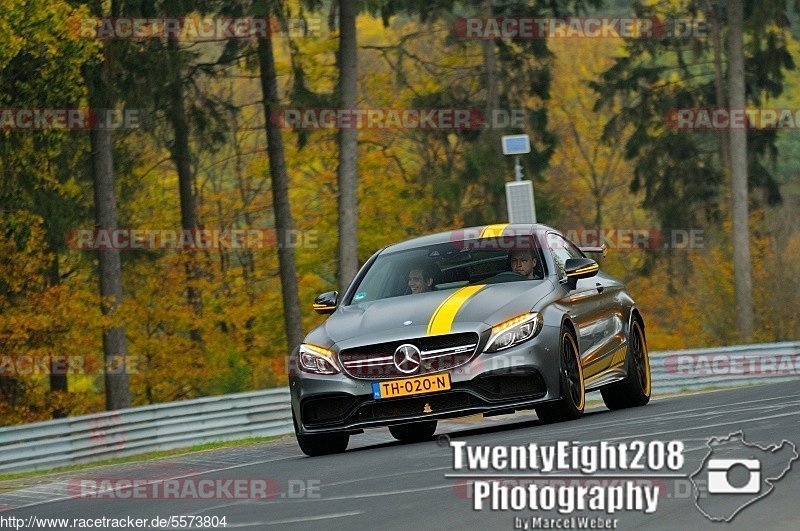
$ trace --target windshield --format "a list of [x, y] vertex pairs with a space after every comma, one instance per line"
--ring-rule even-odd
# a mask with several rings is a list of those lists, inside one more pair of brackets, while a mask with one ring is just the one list
[[350, 304], [357, 304], [392, 297], [417, 294], [432, 291], [450, 290], [469, 285], [542, 280], [546, 275], [546, 269], [540, 248], [535, 238], [526, 239], [527, 244], [510, 247], [497, 239], [485, 238], [460, 242], [451, 242], [390, 253], [383, 253], [377, 258], [358, 285]]

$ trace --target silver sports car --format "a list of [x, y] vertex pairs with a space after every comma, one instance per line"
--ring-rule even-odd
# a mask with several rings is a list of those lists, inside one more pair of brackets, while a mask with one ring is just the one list
[[351, 435], [372, 427], [387, 426], [394, 437], [402, 441], [424, 440], [434, 435], [438, 419], [480, 414], [490, 416], [533, 408], [543, 423], [574, 419], [583, 415], [586, 392], [598, 390], [610, 409], [645, 405], [649, 401], [651, 381], [643, 318], [622, 282], [600, 270], [598, 264], [559, 232], [544, 225], [503, 224], [444, 232], [391, 245], [375, 253], [363, 266], [345, 293], [327, 292], [316, 298], [314, 309], [331, 317], [307, 335], [303, 344], [290, 355], [289, 377], [296, 436], [302, 451], [311, 456], [345, 451]]

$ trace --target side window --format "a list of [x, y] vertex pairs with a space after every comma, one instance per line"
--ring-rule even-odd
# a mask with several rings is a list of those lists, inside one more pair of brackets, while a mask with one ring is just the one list
[[398, 290], [398, 286], [392, 286], [390, 282], [395, 276], [394, 271], [398, 268], [393, 260], [388, 260], [377, 264], [373, 264], [373, 268], [369, 271], [367, 276], [362, 282], [352, 299], [351, 304], [356, 304], [362, 302], [367, 302], [378, 299], [397, 295], [402, 293], [392, 293]]
[[565, 278], [564, 268], [566, 261], [570, 258], [579, 258], [584, 257], [583, 253], [573, 244], [561, 236], [555, 233], [547, 233], [547, 241], [548, 249], [552, 255], [559, 278]]

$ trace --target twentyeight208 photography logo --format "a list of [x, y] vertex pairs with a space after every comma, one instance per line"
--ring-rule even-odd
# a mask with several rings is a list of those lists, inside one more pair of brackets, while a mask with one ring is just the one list
[[785, 439], [778, 444], [763, 446], [745, 441], [743, 432], [739, 431], [724, 437], [713, 437], [706, 443], [709, 449], [700, 466], [690, 477], [695, 489], [695, 503], [704, 516], [715, 522], [729, 522], [745, 508], [770, 494], [776, 487], [776, 483], [786, 475], [800, 456], [794, 443]]

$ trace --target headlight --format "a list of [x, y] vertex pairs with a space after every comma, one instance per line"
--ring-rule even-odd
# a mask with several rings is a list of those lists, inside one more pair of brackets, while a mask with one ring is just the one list
[[532, 338], [538, 334], [542, 327], [542, 319], [541, 314], [534, 312], [530, 312], [511, 319], [492, 327], [491, 336], [483, 352], [495, 352], [509, 348]]
[[307, 344], [301, 344], [299, 351], [299, 359], [301, 369], [307, 372], [317, 374], [334, 374], [340, 372], [337, 367], [333, 358], [333, 352], [327, 349], [315, 345]]

